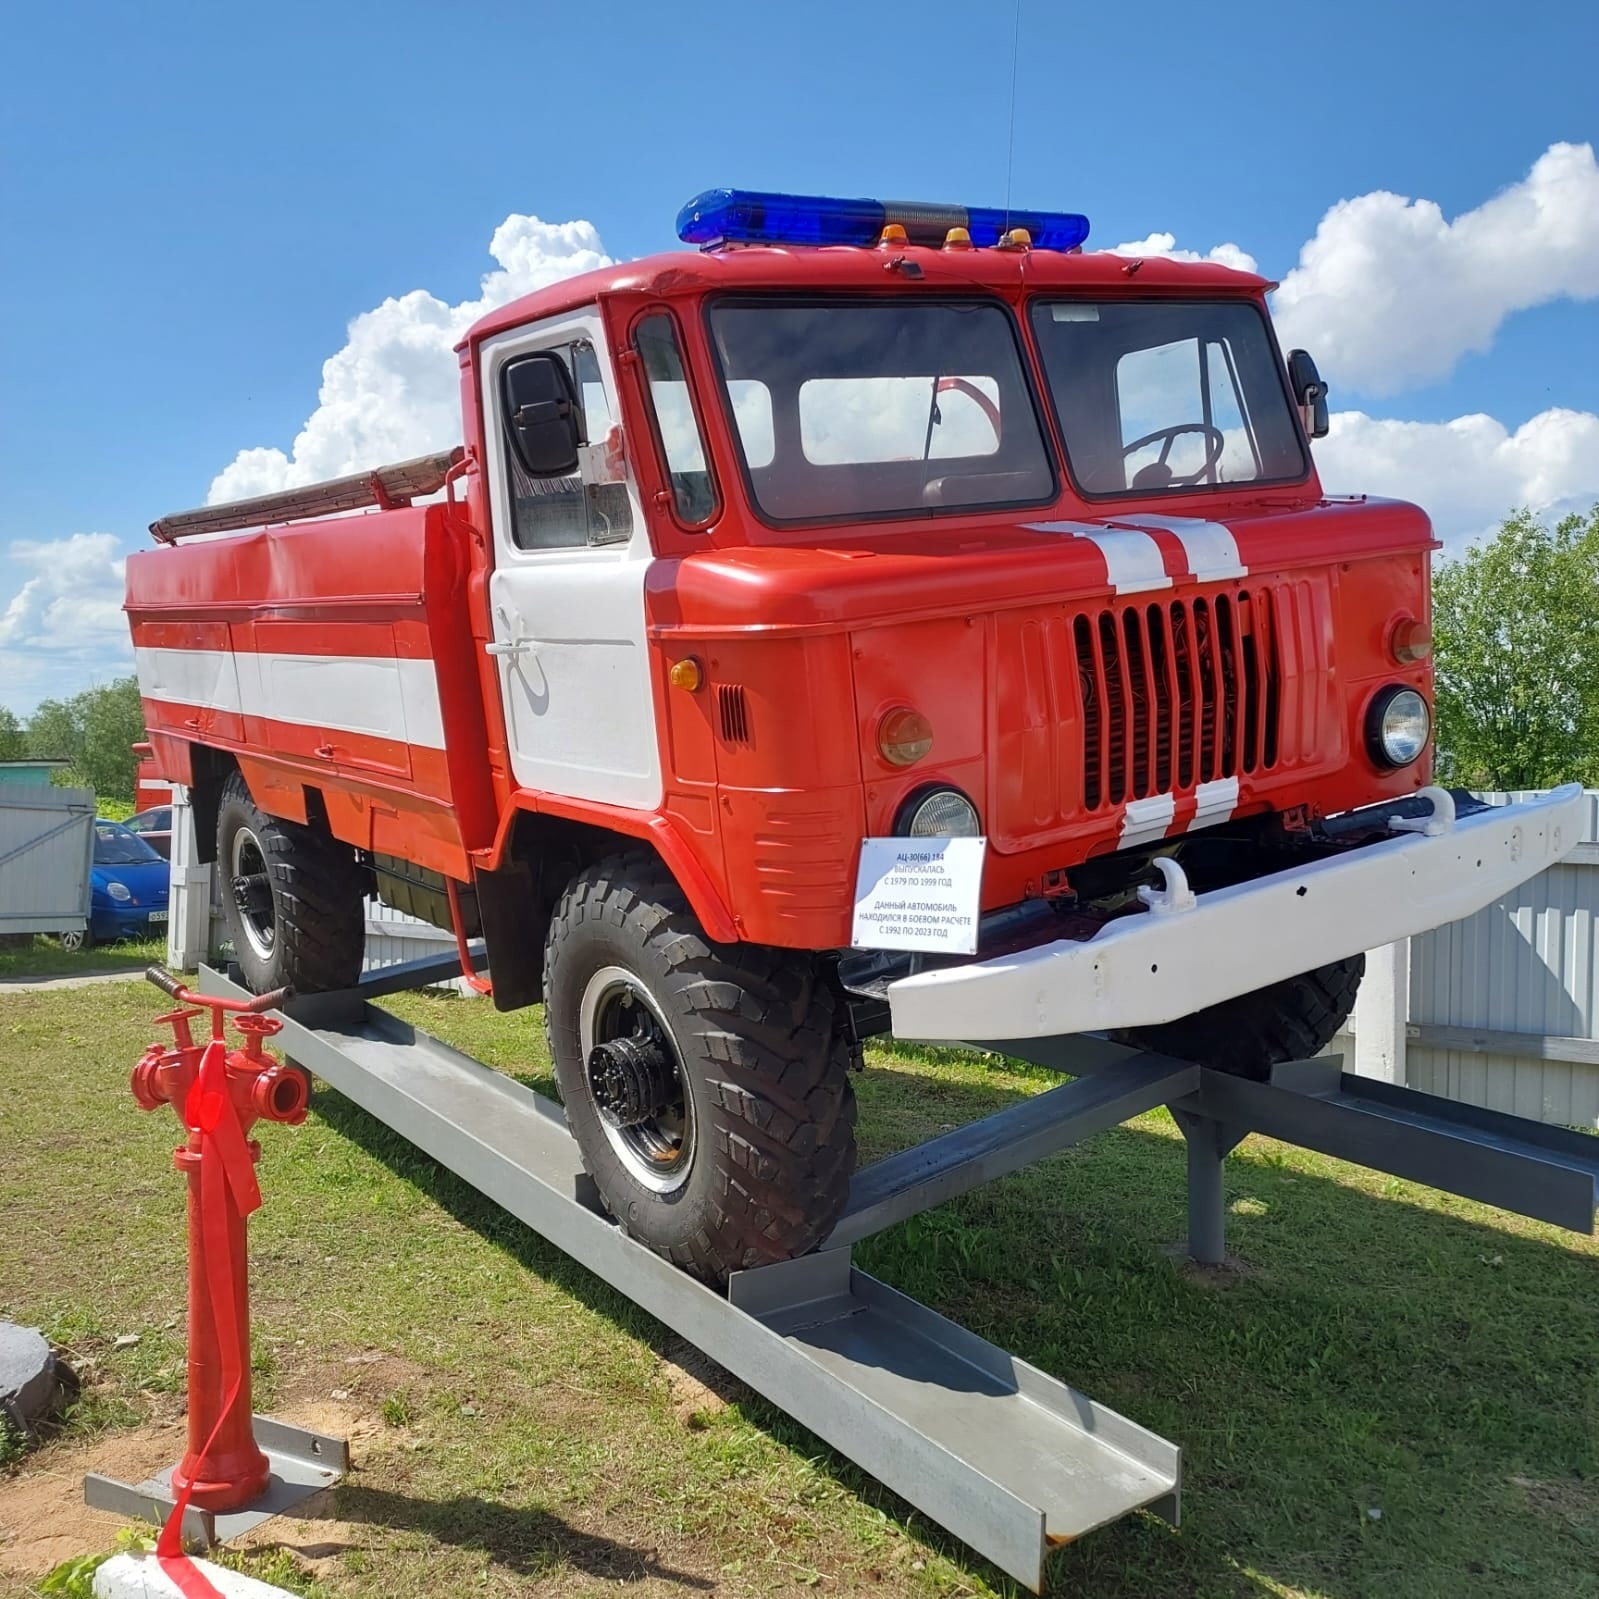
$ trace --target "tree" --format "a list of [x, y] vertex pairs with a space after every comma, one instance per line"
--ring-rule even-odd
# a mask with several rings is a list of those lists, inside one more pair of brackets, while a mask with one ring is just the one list
[[1543, 789], [1566, 781], [1599, 782], [1599, 504], [1586, 514], [1566, 516], [1551, 529], [1525, 509], [1509, 517], [1493, 540], [1439, 567], [1434, 579], [1434, 621], [1439, 768], [1444, 780], [1476, 789]]
[[144, 736], [144, 721], [137, 679], [130, 676], [84, 691], [65, 701], [42, 701], [29, 722], [26, 738], [27, 753], [36, 757], [65, 759], [69, 764], [68, 781], [92, 788], [98, 796], [131, 801], [134, 792], [136, 759], [130, 746]]
[[15, 715], [7, 708], [0, 706], [0, 760], [16, 760], [23, 756], [25, 749], [25, 736], [21, 725]]
[[61, 759], [76, 767], [84, 749], [81, 719], [76, 715], [71, 701], [46, 700], [39, 704], [28, 724], [26, 734], [26, 752], [29, 756], [42, 759]]

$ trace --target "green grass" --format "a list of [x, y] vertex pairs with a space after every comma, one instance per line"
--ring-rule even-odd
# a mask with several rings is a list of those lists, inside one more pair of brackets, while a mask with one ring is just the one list
[[[1160, 1112], [867, 1242], [857, 1257], [871, 1271], [1184, 1446], [1186, 1521], [1180, 1534], [1142, 1516], [1095, 1533], [1054, 1558], [1050, 1592], [1120, 1599], [1277, 1595], [1311, 1599], [1440, 1599], [1503, 1594], [1599, 1596], [1599, 1247], [1574, 1236], [1256, 1138], [1228, 1163], [1229, 1237], [1240, 1264], [1218, 1278], [1188, 1269], [1169, 1252], [1184, 1231], [1182, 1142]], [[263, 1130], [265, 1210], [252, 1222], [259, 1405], [301, 1415], [338, 1389], [370, 1424], [336, 1508], [340, 1526], [282, 1536], [342, 1546], [315, 1574], [314, 1592], [335, 1596], [584, 1593], [626, 1582], [643, 1594], [701, 1586], [724, 1594], [1008, 1595], [1005, 1580], [767, 1403], [736, 1391], [730, 1407], [674, 1389], [662, 1357], [682, 1347], [650, 1318], [331, 1091], [319, 1088], [304, 1128]], [[75, 1444], [170, 1407], [181, 1376], [182, 1194], [169, 1163], [173, 1121], [134, 1110], [125, 1075], [148, 1038], [157, 996], [133, 983], [46, 994], [0, 993], [0, 1314], [40, 1324], [93, 1364], [87, 1392], [60, 1439], [24, 1470], [63, 1469]], [[1053, 1075], [1012, 1063], [899, 1047], [874, 1053], [859, 1086], [863, 1156], [869, 1159], [1052, 1085]], [[482, 1002], [412, 994], [392, 1002], [409, 1019], [540, 1088], [549, 1076], [536, 1012], [503, 1018]], [[244, 1557], [249, 1569], [312, 1592], [313, 1578], [281, 1548]]]
[[121, 971], [137, 974], [152, 963], [164, 963], [166, 956], [165, 936], [123, 940], [113, 944], [96, 945], [76, 953], [65, 951], [54, 937], [38, 935], [25, 947], [0, 948], [0, 985], [8, 979], [23, 981]]

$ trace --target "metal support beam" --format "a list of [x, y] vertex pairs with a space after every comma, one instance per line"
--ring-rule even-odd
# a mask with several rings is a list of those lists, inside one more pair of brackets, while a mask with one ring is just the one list
[[1599, 1190], [1599, 1139], [1345, 1073], [1337, 1059], [1322, 1059], [1277, 1066], [1270, 1082], [1256, 1082], [1204, 1068], [1198, 1091], [1172, 1107], [1230, 1126], [1254, 1131], [1344, 1160], [1583, 1233], [1592, 1233]]
[[1248, 1132], [1173, 1106], [1173, 1116], [1185, 1138], [1187, 1155], [1188, 1227], [1187, 1250], [1193, 1260], [1204, 1265], [1221, 1265], [1225, 1258], [1225, 1217], [1224, 1172], [1226, 1157]]
[[1141, 1055], [1102, 1075], [1085, 1076], [880, 1161], [858, 1173], [852, 1181], [845, 1212], [824, 1247], [831, 1248], [855, 1242], [1120, 1123], [1192, 1092], [1199, 1085], [1200, 1067], [1154, 1055]]

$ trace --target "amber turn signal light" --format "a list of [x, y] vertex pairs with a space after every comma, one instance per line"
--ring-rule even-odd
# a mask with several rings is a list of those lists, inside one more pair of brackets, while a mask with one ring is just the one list
[[676, 661], [669, 669], [668, 678], [671, 686], [693, 693], [702, 683], [702, 673], [699, 661], [695, 657], [689, 656]]
[[1429, 625], [1412, 617], [1403, 617], [1395, 626], [1390, 638], [1390, 651], [1395, 662], [1402, 665], [1412, 665], [1430, 658], [1434, 646]]
[[925, 716], [910, 707], [900, 706], [885, 712], [878, 726], [878, 747], [885, 761], [896, 767], [907, 767], [926, 756], [932, 748], [933, 734], [931, 726]]

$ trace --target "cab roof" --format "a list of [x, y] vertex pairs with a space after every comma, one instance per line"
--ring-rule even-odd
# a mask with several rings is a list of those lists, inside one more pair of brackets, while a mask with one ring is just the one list
[[1277, 285], [1265, 278], [1209, 262], [1179, 262], [1164, 257], [992, 248], [953, 250], [912, 245], [807, 247], [774, 245], [740, 245], [701, 251], [668, 251], [569, 278], [504, 305], [474, 323], [457, 349], [461, 351], [495, 334], [614, 295], [669, 299], [715, 292], [899, 292], [912, 294], [974, 288], [1010, 298], [1025, 292], [1061, 290], [1104, 295], [1187, 294], [1211, 297], [1256, 297]]

